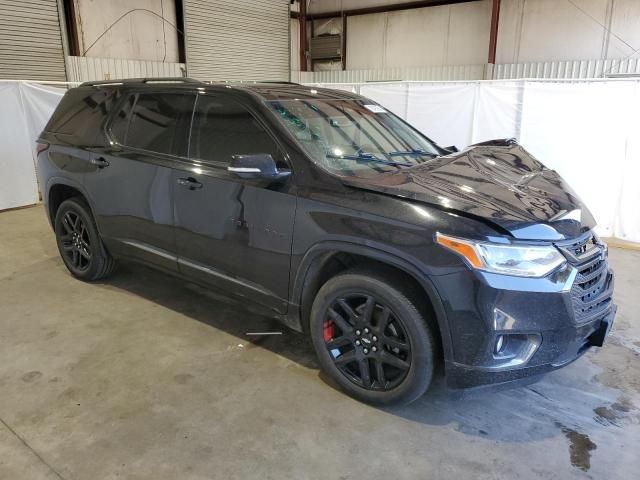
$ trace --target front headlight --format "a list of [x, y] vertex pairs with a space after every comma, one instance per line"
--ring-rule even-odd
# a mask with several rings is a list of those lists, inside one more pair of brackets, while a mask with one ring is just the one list
[[463, 257], [470, 266], [477, 269], [500, 274], [527, 277], [543, 277], [566, 262], [561, 253], [553, 246], [548, 246], [501, 244], [462, 239], [437, 233], [436, 238], [437, 243], [455, 252]]

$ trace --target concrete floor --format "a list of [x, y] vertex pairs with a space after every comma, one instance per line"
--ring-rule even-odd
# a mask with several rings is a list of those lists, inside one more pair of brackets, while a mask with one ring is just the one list
[[593, 352], [532, 386], [449, 399], [440, 389], [409, 407], [383, 410], [357, 403], [329, 386], [318, 373], [312, 351], [302, 336], [286, 331], [279, 337], [248, 338], [245, 332], [280, 329], [278, 325], [245, 312], [202, 289], [142, 267], [123, 266], [109, 282], [88, 285], [73, 279], [62, 265], [42, 207], [0, 213], [0, 479], [298, 479], [456, 479], [539, 478], [564, 480], [578, 478], [636, 479], [640, 468], [640, 322], [640, 252], [611, 249], [611, 259], [617, 274], [618, 320], [605, 348]]

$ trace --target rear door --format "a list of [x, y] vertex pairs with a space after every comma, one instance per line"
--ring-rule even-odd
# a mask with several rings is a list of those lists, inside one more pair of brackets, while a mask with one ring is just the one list
[[173, 224], [173, 196], [172, 165], [177, 157], [186, 155], [188, 130], [195, 99], [195, 93], [180, 91], [151, 91], [147, 89], [143, 91], [125, 93], [105, 128], [109, 146], [93, 152], [91, 158], [92, 171], [85, 176], [85, 185], [93, 200], [99, 228], [107, 246], [115, 254], [140, 259], [170, 270], [177, 270]]
[[286, 309], [293, 226], [296, 202], [291, 179], [279, 183], [268, 180], [241, 179], [226, 170], [232, 155], [264, 153], [271, 154], [281, 167], [289, 168], [282, 151], [274, 137], [248, 107], [228, 94], [198, 94], [191, 135], [189, 162], [179, 162], [174, 170], [176, 238], [180, 271], [203, 282], [222, 289], [229, 293], [246, 298], [265, 307], [269, 310], [284, 313]]

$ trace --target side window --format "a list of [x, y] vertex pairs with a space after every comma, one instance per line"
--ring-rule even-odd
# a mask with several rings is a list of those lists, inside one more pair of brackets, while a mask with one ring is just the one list
[[170, 93], [141, 93], [127, 98], [121, 109], [116, 116], [111, 126], [111, 131], [116, 140], [123, 145], [159, 153], [186, 155], [186, 138], [188, 131], [188, 124], [191, 117], [195, 96], [190, 94]]
[[96, 90], [92, 88], [77, 88], [68, 91], [65, 95], [44, 130], [70, 136], [75, 144], [92, 145], [97, 141], [101, 131], [102, 123], [107, 114], [111, 103], [112, 93], [106, 90]]
[[233, 155], [240, 154], [244, 155], [264, 153], [271, 154], [278, 166], [283, 166], [282, 156], [276, 143], [246, 108], [234, 100], [220, 96], [199, 95], [198, 97], [191, 136], [190, 157], [198, 160], [229, 163]]
[[129, 95], [120, 109], [115, 115], [111, 123], [111, 134], [118, 143], [122, 144], [126, 144], [126, 135], [131, 111], [135, 102], [136, 96], [134, 93], [133, 95]]

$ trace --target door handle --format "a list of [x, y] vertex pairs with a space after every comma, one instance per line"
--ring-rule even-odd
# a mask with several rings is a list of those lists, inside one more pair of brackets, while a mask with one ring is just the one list
[[103, 168], [109, 166], [109, 163], [105, 158], [101, 157], [93, 157], [90, 159], [90, 163], [98, 167], [99, 168]]
[[199, 182], [193, 178], [191, 177], [187, 177], [189, 178], [179, 178], [177, 181], [178, 184], [191, 190], [201, 189], [203, 187], [202, 183]]

